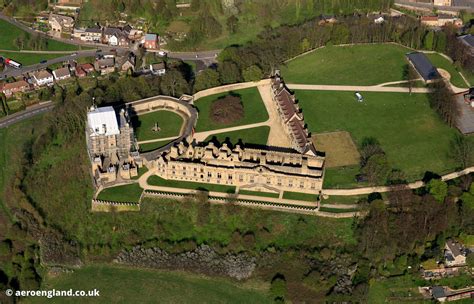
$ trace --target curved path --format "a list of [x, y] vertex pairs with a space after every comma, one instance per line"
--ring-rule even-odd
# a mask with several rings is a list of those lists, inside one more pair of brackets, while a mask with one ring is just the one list
[[[362, 195], [369, 194], [375, 192], [388, 192], [401, 189], [404, 185], [394, 185], [392, 186], [379, 186], [359, 188], [345, 189], [322, 189], [322, 195], [338, 195], [343, 196]], [[454, 179], [474, 172], [474, 166], [462, 170], [450, 173], [442, 176], [440, 180], [446, 181]], [[426, 184], [422, 181], [415, 181], [404, 186], [410, 189], [415, 189], [423, 187]]]
[[[369, 86], [359, 86], [337, 85], [322, 85], [300, 84], [287, 84], [288, 88], [294, 90], [310, 90], [333, 91], [347, 91], [358, 92], [356, 91], [365, 92], [395, 92], [408, 93], [410, 92], [409, 88], [401, 87], [383, 87], [384, 84]], [[432, 91], [427, 88], [412, 88], [411, 93], [429, 93]]]

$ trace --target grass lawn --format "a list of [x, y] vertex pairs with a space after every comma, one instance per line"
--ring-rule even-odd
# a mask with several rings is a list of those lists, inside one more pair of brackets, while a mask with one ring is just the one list
[[346, 208], [330, 208], [322, 206], [319, 210], [322, 212], [335, 213], [342, 213], [355, 212], [360, 210], [356, 208], [344, 209]]
[[467, 85], [461, 76], [456, 68], [450, 61], [439, 54], [437, 53], [426, 53], [426, 55], [432, 63], [432, 64], [438, 68], [444, 69], [445, 70], [449, 72], [451, 76], [450, 81], [454, 86], [462, 88], [466, 88], [468, 86]]
[[213, 191], [217, 192], [230, 193], [235, 193], [235, 187], [233, 186], [221, 185], [201, 183], [185, 181], [167, 180], [160, 177], [156, 175], [153, 175], [148, 178], [148, 182], [150, 185], [167, 187], [180, 188]]
[[[132, 123], [135, 129], [135, 133], [137, 137], [138, 141], [142, 141], [156, 139], [165, 138], [175, 136], [179, 136], [180, 130], [183, 124], [183, 118], [179, 115], [173, 112], [164, 110], [159, 110], [161, 111], [157, 111], [136, 116], [132, 117]], [[161, 131], [155, 132], [152, 130], [156, 122]]]
[[[0, 32], [2, 33], [0, 36], [0, 48], [3, 49], [14, 50], [18, 50], [14, 42], [15, 38], [21, 36], [30, 37], [31, 35], [25, 32], [21, 29], [3, 20], [0, 20]], [[52, 39], [47, 39], [47, 45], [45, 51], [73, 51], [78, 49], [78, 46], [70, 44], [63, 43]], [[24, 49], [28, 49], [26, 42]]]
[[327, 198], [328, 199], [323, 199], [320, 204], [357, 204], [360, 200], [368, 198], [367, 197], [367, 195], [360, 195], [346, 196], [342, 196], [332, 195]]
[[260, 127], [230, 132], [225, 133], [221, 133], [210, 136], [204, 140], [207, 141], [216, 140], [220, 143], [229, 142], [234, 145], [241, 141], [242, 143], [267, 145], [268, 136], [271, 129], [267, 126], [262, 126], [264, 127]]
[[311, 194], [295, 192], [291, 192], [285, 191], [283, 195], [283, 198], [286, 199], [298, 200], [305, 201], [309, 201], [316, 202], [317, 198], [317, 195], [315, 194]]
[[21, 63], [21, 64], [26, 66], [29, 65], [37, 64], [41, 61], [44, 60], [48, 60], [63, 56], [66, 54], [54, 54], [48, 53], [46, 52], [41, 54], [35, 53], [29, 53], [7, 52], [0, 52], [0, 56], [2, 56], [13, 59], [14, 60]]
[[[431, 171], [439, 174], [454, 170], [456, 165], [453, 159], [449, 157], [450, 143], [457, 131], [453, 128], [448, 127], [428, 105], [427, 96], [423, 94], [391, 93], [364, 92], [364, 103], [356, 103], [352, 92], [314, 91], [299, 91], [295, 94], [299, 99], [307, 124], [313, 133], [348, 130], [358, 147], [365, 137], [375, 137], [380, 143], [382, 148], [385, 152], [392, 167], [403, 171], [409, 180], [420, 179], [426, 171]], [[334, 186], [338, 184], [349, 182], [355, 183], [353, 170], [344, 169], [344, 173], [336, 168], [326, 171], [326, 181], [325, 186]], [[357, 165], [349, 168], [356, 169]], [[336, 175], [347, 175], [342, 177]]]
[[356, 182], [355, 176], [360, 173], [360, 165], [353, 165], [355, 166], [350, 166], [327, 168], [325, 170], [325, 174], [323, 184], [323, 188], [344, 188], [363, 187], [368, 186], [368, 182]]
[[[271, 303], [268, 294], [268, 286], [262, 283], [237, 283], [230, 280], [218, 278], [213, 278], [180, 272], [161, 271], [102, 265], [91, 265], [79, 269], [75, 269], [73, 273], [69, 273], [47, 279], [41, 288], [48, 289], [67, 290], [71, 288], [77, 290], [92, 290], [97, 288], [100, 292], [100, 296], [95, 298], [87, 298], [87, 303], [189, 303], [193, 302], [220, 303]], [[36, 297], [24, 298], [25, 303], [50, 303], [51, 299]], [[79, 299], [63, 297], [61, 303], [77, 303]]]
[[367, 303], [371, 304], [394, 303], [408, 302], [411, 303], [433, 303], [428, 300], [424, 301], [421, 295], [418, 291], [418, 286], [425, 286], [426, 282], [421, 279], [417, 279], [409, 275], [404, 275], [397, 277], [392, 277], [387, 279], [375, 281], [371, 281], [369, 286], [368, 299]]
[[229, 94], [230, 92], [203, 97], [195, 101], [195, 105], [198, 109], [199, 113], [199, 117], [196, 129], [197, 132], [224, 128], [255, 123], [266, 121], [268, 118], [268, 114], [258, 91], [256, 87], [246, 89], [238, 90], [231, 92], [234, 94], [240, 95], [244, 108], [244, 117], [236, 122], [228, 124], [222, 124], [215, 122], [210, 118], [211, 106], [214, 101]]
[[135, 184], [130, 184], [106, 188], [99, 193], [98, 198], [100, 200], [110, 201], [123, 202], [138, 202], [140, 197], [143, 190], [137, 183], [133, 183]]
[[282, 75], [287, 83], [339, 85], [373, 85], [387, 82], [403, 80], [403, 71], [406, 64], [405, 54], [410, 50], [399, 45], [388, 44], [377, 44], [373, 45], [359, 45], [342, 47], [330, 46], [319, 49], [304, 56], [299, 57], [288, 62], [286, 66], [282, 68]]
[[143, 153], [152, 151], [162, 147], [169, 143], [171, 141], [164, 140], [166, 141], [160, 141], [148, 143], [143, 144], [139, 144], [140, 149], [141, 150], [139, 151]]
[[279, 196], [279, 194], [278, 193], [264, 192], [255, 191], [245, 190], [239, 190], [239, 194], [246, 195], [260, 196], [265, 197], [278, 198]]

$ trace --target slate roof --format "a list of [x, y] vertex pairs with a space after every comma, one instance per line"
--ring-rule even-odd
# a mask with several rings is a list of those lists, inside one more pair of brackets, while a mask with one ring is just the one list
[[425, 81], [434, 80], [440, 77], [440, 76], [436, 68], [429, 60], [424, 53], [417, 52], [413, 52], [406, 55], [417, 71], [420, 75]]
[[432, 287], [432, 294], [435, 299], [437, 299], [441, 298], [446, 297], [445, 291], [443, 287], [441, 286], [436, 286]]
[[467, 45], [471, 47], [474, 47], [474, 35], [470, 34], [462, 36], [458, 37]]
[[155, 34], [146, 34], [145, 37], [145, 41], [156, 41], [157, 39], [157, 35]]

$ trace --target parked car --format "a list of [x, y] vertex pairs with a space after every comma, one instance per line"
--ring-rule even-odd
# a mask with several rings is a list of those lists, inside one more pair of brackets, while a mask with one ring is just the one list
[[44, 64], [47, 63], [47, 60], [42, 60], [41, 59], [40, 64]]
[[74, 57], [78, 55], [78, 53], [73, 53], [72, 52], [71, 57]]
[[168, 54], [164, 51], [159, 51], [158, 54], [159, 56], [163, 56], [162, 57], [167, 55]]

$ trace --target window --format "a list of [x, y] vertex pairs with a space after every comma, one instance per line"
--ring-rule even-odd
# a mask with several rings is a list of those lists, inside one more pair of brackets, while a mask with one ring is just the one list
[[267, 176], [266, 182], [267, 184], [271, 184], [271, 179], [268, 177]]
[[282, 185], [282, 181], [281, 178], [278, 178], [277, 182], [278, 186], [281, 186]]
[[239, 176], [239, 181], [242, 182], [243, 180], [243, 176], [241, 173]]
[[210, 172], [209, 171], [207, 175], [209, 179], [211, 176], [212, 178], [212, 173]]
[[217, 173], [217, 178], [220, 179], [221, 177], [221, 173]]
[[293, 184], [291, 178], [288, 183], [289, 188], [290, 187], [293, 187]]
[[311, 189], [315, 189], [316, 187], [315, 188], [315, 183], [313, 183], [315, 182], [311, 183]]
[[228, 180], [232, 180], [232, 174], [229, 174], [228, 176]]
[[304, 188], [304, 181], [301, 181], [300, 184], [300, 188]]

